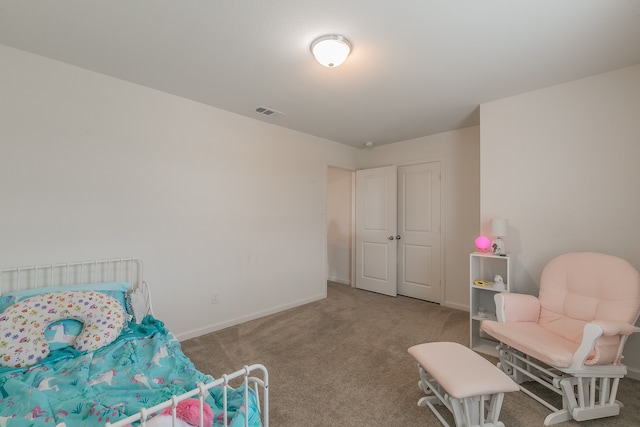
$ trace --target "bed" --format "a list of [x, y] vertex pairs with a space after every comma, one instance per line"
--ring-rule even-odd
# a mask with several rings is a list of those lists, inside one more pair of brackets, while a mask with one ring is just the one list
[[88, 426], [184, 425], [183, 403], [194, 402], [196, 422], [189, 420], [189, 425], [206, 426], [268, 426], [268, 373], [264, 365], [256, 364], [243, 367], [235, 372], [214, 377], [198, 371], [182, 350], [176, 338], [153, 313], [149, 287], [144, 280], [142, 260], [135, 258], [118, 258], [4, 269], [0, 270], [0, 427], [37, 426], [71, 427]]

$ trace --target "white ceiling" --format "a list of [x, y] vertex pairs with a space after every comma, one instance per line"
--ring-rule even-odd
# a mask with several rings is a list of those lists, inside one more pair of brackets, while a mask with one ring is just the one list
[[[367, 140], [380, 145], [478, 124], [481, 103], [640, 63], [640, 1], [634, 0], [338, 0], [307, 1], [297, 0], [0, 0], [0, 43], [292, 129], [361, 148]], [[328, 69], [315, 62], [308, 47], [315, 38], [328, 34], [341, 34], [351, 41], [354, 51], [340, 68]], [[279, 117], [265, 118], [254, 111], [260, 105], [286, 113]]]

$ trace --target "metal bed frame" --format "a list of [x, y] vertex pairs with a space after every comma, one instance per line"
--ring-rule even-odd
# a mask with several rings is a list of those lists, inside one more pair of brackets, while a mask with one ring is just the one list
[[[133, 289], [142, 290], [144, 297], [146, 313], [153, 314], [150, 289], [144, 279], [144, 264], [141, 258], [112, 258], [106, 259], [39, 265], [0, 269], [0, 296], [4, 293], [26, 289], [101, 283], [105, 282], [122, 281], [130, 283]], [[264, 427], [269, 426], [268, 385], [268, 371], [262, 364], [253, 364], [230, 374], [223, 374], [216, 380], [206, 383], [199, 383], [198, 387], [178, 396], [173, 396], [169, 399], [152, 407], [141, 409], [139, 413], [120, 420], [114, 423], [106, 422], [104, 427], [120, 427], [137, 422], [144, 427], [151, 416], [166, 408], [171, 407], [173, 416], [172, 424], [175, 425], [176, 409], [179, 402], [194, 397], [200, 400], [200, 427], [203, 427], [202, 403], [209, 390], [214, 387], [223, 386], [223, 426], [228, 427], [227, 410], [227, 391], [233, 383], [242, 382], [245, 399], [244, 404], [248, 408], [248, 388], [252, 388], [258, 397], [258, 405]], [[245, 426], [249, 427], [247, 415], [245, 416]]]
[[127, 281], [135, 288], [146, 285], [143, 279], [143, 261], [138, 258], [115, 258], [109, 259], [49, 264], [0, 269], [0, 295], [7, 292], [35, 288], [40, 288], [56, 286], [69, 286], [90, 283], [117, 281]]

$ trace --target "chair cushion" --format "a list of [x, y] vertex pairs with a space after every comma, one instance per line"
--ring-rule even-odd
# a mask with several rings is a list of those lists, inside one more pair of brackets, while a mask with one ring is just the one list
[[546, 265], [541, 276], [539, 297], [541, 308], [539, 323], [545, 328], [567, 340], [580, 344], [585, 324], [595, 320], [616, 321], [633, 324], [637, 318], [640, 307], [640, 273], [625, 260], [611, 255], [584, 252], [560, 255]]
[[561, 368], [566, 368], [570, 366], [572, 362], [573, 355], [578, 348], [578, 344], [570, 340], [565, 339], [536, 323], [530, 322], [524, 322], [502, 323], [490, 320], [484, 320], [481, 324], [481, 329], [502, 342], [539, 360], [549, 365]]
[[[614, 256], [599, 253], [581, 252], [561, 255], [550, 261], [545, 267], [541, 275], [539, 299], [541, 304], [539, 324], [552, 333], [579, 345], [582, 340], [584, 326], [591, 321], [601, 320], [622, 322], [632, 324], [636, 321], [640, 307], [640, 273], [627, 261]], [[598, 338], [594, 350], [585, 363], [590, 364], [599, 364], [620, 363], [616, 358], [619, 336]]]

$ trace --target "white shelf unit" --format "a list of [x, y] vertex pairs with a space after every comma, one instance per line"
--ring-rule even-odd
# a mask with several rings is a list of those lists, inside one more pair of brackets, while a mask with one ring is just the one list
[[[512, 274], [509, 257], [478, 252], [470, 253], [470, 348], [475, 351], [490, 355], [497, 356], [497, 341], [480, 330], [481, 321], [487, 319], [496, 320], [496, 309], [494, 295], [499, 292], [510, 292], [512, 281]], [[493, 282], [496, 275], [502, 276], [506, 289], [496, 289]], [[477, 280], [487, 281], [490, 285], [484, 286], [478, 286], [473, 283]], [[484, 316], [480, 315], [480, 307], [484, 308]]]

